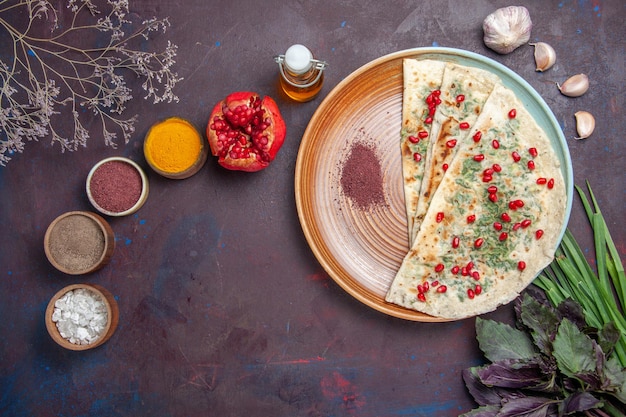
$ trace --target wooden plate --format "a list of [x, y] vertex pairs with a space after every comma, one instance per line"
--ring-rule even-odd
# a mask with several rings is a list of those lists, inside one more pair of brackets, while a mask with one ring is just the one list
[[[384, 297], [409, 247], [401, 165], [400, 136], [403, 81], [402, 64], [404, 58], [437, 59], [490, 70], [500, 77], [505, 85], [514, 91], [549, 137], [561, 162], [568, 199], [561, 237], [565, 230], [571, 210], [573, 191], [573, 178], [569, 153], [565, 139], [556, 119], [539, 94], [524, 80], [511, 70], [496, 62], [475, 53], [449, 48], [418, 48], [396, 52], [377, 59], [358, 69], [336, 86], [323, 101], [311, 119], [302, 139], [296, 163], [295, 184], [296, 203], [301, 226], [312, 251], [324, 269], [344, 290], [363, 303], [386, 314], [403, 319], [426, 322], [447, 321], [385, 302]], [[385, 201], [364, 210], [353, 203], [342, 190], [341, 181], [342, 170], [354, 144], [364, 143], [374, 149], [380, 163]]]

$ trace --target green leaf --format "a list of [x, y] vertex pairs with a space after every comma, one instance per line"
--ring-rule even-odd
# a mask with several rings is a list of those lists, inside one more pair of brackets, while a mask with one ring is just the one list
[[564, 319], [561, 323], [554, 341], [554, 349], [553, 354], [556, 359], [560, 371], [567, 376], [576, 378], [577, 374], [592, 373], [596, 371], [596, 359], [594, 347], [592, 339], [582, 333], [569, 319]]
[[523, 360], [532, 358], [537, 354], [532, 341], [525, 332], [516, 329], [509, 325], [491, 320], [478, 317], [476, 319], [476, 330], [478, 343], [481, 350], [487, 359], [493, 362], [509, 359]]
[[612, 393], [618, 399], [626, 404], [626, 368], [622, 367], [617, 357], [614, 355], [606, 362], [602, 372], [605, 379], [604, 383], [606, 390]]
[[560, 320], [554, 309], [550, 309], [549, 307], [542, 304], [527, 293], [523, 294], [520, 317], [523, 324], [529, 328], [535, 344], [543, 354], [550, 355], [552, 349], [552, 340], [558, 328]]

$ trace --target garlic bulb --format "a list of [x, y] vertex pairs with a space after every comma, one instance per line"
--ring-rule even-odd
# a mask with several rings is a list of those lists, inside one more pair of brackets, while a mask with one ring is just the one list
[[592, 114], [586, 111], [579, 111], [575, 113], [576, 127], [578, 135], [575, 139], [585, 139], [589, 137], [593, 132], [595, 128], [595, 120]]
[[552, 67], [556, 60], [556, 54], [554, 49], [548, 44], [544, 42], [539, 42], [535, 43], [531, 43], [530, 45], [534, 46], [534, 57], [536, 65], [536, 71], [542, 72]]
[[488, 47], [501, 54], [508, 54], [521, 45], [527, 42], [530, 38], [530, 34], [532, 27], [532, 22], [528, 10], [523, 6], [510, 6], [495, 10], [493, 13], [486, 17], [483, 22], [484, 42]]
[[587, 75], [581, 73], [573, 76], [567, 79], [564, 83], [560, 85], [557, 82], [557, 86], [561, 93], [567, 96], [572, 97], [577, 97], [581, 96], [588, 90], [589, 86], [589, 81]]

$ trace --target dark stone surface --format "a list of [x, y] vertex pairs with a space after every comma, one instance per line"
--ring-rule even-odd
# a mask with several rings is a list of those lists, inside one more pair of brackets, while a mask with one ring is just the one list
[[[299, 223], [294, 200], [294, 169], [300, 140], [315, 109], [334, 86], [358, 67], [383, 55], [408, 48], [437, 45], [465, 49], [491, 57], [518, 72], [543, 96], [562, 126], [570, 148], [576, 185], [590, 181], [622, 257], [626, 251], [625, 206], [624, 84], [625, 8], [622, 1], [526, 1], [534, 23], [531, 40], [548, 42], [557, 50], [557, 65], [543, 74], [534, 71], [533, 48], [527, 45], [504, 57], [486, 48], [482, 41], [482, 19], [506, 1], [269, 1], [265, 2], [185, 0], [176, 3], [147, 0], [131, 2], [132, 17], [169, 16], [173, 27], [156, 41], [170, 40], [179, 46], [176, 69], [183, 80], [177, 88], [180, 103], [151, 104], [129, 77], [136, 94], [126, 113], [140, 115], [132, 142], [116, 149], [104, 146], [96, 131], [87, 148], [63, 155], [47, 139], [31, 143], [5, 167], [0, 167], [0, 390], [0, 414], [7, 416], [426, 416], [455, 416], [475, 406], [461, 379], [461, 370], [483, 362], [475, 340], [474, 319], [438, 324], [416, 323], [385, 316], [353, 299], [328, 277], [308, 247]], [[288, 137], [276, 160], [265, 171], [251, 174], [224, 171], [212, 157], [197, 175], [182, 181], [166, 180], [149, 171], [142, 154], [142, 139], [153, 122], [175, 114], [188, 119], [203, 131], [212, 106], [230, 92], [247, 89], [276, 98], [287, 124]], [[42, 242], [47, 225], [58, 215], [69, 210], [91, 210], [83, 187], [88, 171], [96, 161], [112, 155], [127, 156], [139, 162], [149, 173], [151, 190], [146, 205], [132, 217], [110, 219], [118, 243], [112, 262], [97, 273], [82, 277], [66, 276], [54, 270], [45, 257]], [[120, 325], [110, 341], [93, 351], [71, 352], [56, 346], [45, 330], [43, 314], [48, 301], [62, 286], [81, 281], [101, 284], [115, 294], [120, 308]], [[272, 58], [294, 43], [304, 43], [329, 64], [323, 93], [312, 102], [297, 105], [284, 99], [276, 92], [278, 69]], [[590, 91], [574, 100], [560, 95], [554, 84], [582, 71], [591, 77]], [[575, 196], [570, 226], [591, 260], [594, 256], [584, 211]], [[575, 141], [575, 111], [588, 109], [596, 116], [597, 128], [590, 140]], [[486, 317], [511, 321], [512, 307], [507, 305]], [[2, 60], [11, 55], [10, 44], [0, 46]]]

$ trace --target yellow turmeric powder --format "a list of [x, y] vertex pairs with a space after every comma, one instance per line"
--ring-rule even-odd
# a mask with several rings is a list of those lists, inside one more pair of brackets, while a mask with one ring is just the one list
[[144, 154], [149, 164], [158, 171], [165, 175], [170, 174], [174, 175], [183, 173], [192, 168], [199, 163], [203, 163], [206, 159], [202, 160], [204, 146], [201, 136], [191, 123], [181, 118], [173, 117], [167, 119], [152, 126], [147, 135], [144, 142]]

